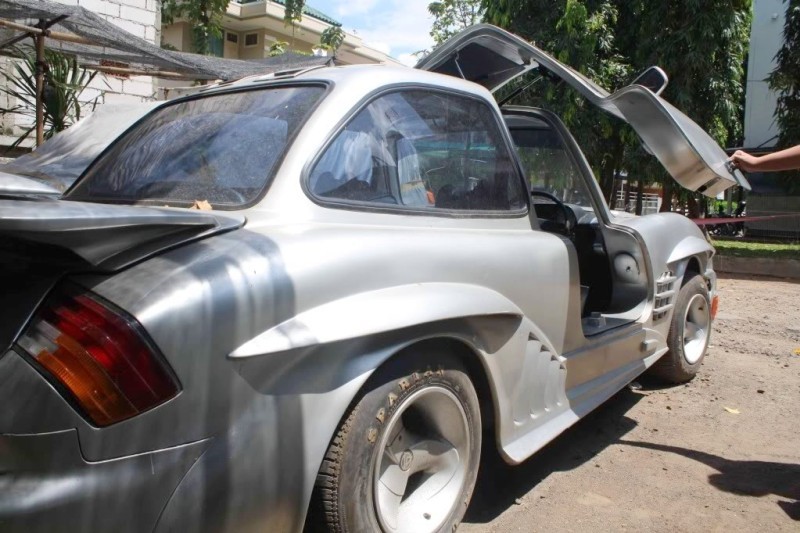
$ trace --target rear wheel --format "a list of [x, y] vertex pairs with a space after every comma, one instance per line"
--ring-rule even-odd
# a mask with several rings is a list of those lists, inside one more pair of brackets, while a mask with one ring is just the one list
[[352, 531], [425, 532], [452, 531], [463, 517], [474, 487], [479, 462], [481, 443], [480, 411], [476, 392], [466, 372], [456, 359], [433, 353], [427, 353], [409, 360], [392, 361], [371, 378], [367, 391], [345, 417], [327, 452], [317, 480], [312, 506], [312, 520], [329, 531], [344, 532]]
[[683, 284], [677, 297], [667, 341], [669, 351], [651, 369], [652, 374], [670, 383], [682, 383], [692, 380], [697, 373], [708, 348], [711, 329], [710, 297], [704, 279], [699, 275], [694, 275]]

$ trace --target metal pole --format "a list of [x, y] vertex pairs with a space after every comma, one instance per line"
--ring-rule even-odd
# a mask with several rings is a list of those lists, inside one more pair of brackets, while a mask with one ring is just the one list
[[[66, 16], [62, 16], [51, 20], [45, 24], [44, 28], [19, 24], [2, 19], [0, 19], [0, 27], [4, 27], [23, 32], [32, 35], [43, 35], [61, 41], [71, 42], [79, 44], [96, 45], [92, 40], [75, 35], [67, 33], [52, 31], [48, 30], [47, 28], [63, 20]], [[14, 37], [9, 41], [5, 42], [1, 48], [17, 42], [18, 37]]]
[[150, 76], [168, 79], [185, 80], [196, 80], [198, 76], [169, 71], [151, 70], [124, 68], [95, 64], [88, 64], [83, 64], [84, 68], [106, 73], [122, 75], [145, 76]]
[[[40, 146], [44, 140], [44, 106], [43, 99], [45, 58], [44, 54], [45, 46], [45, 38], [43, 34], [39, 34], [34, 37], [36, 48], [36, 67], [35, 71], [36, 93], [36, 147]], [[46, 23], [46, 20], [40, 20], [39, 23], [43, 29]]]

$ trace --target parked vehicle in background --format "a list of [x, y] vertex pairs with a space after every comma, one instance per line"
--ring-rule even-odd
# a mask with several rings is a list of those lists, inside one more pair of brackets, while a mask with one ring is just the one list
[[746, 217], [746, 201], [740, 201], [734, 213], [730, 214], [725, 213], [722, 207], [719, 207], [718, 213], [711, 215], [715, 218], [726, 219], [731, 218], [731, 222], [715, 224], [709, 226], [709, 233], [716, 237], [722, 236], [727, 237], [742, 237], [746, 235], [746, 230], [744, 222], [735, 222], [735, 219]]
[[655, 94], [661, 87], [634, 84], [611, 94], [538, 49], [495, 27], [478, 25], [453, 38], [413, 69], [384, 66], [309, 69], [241, 80], [161, 105], [113, 141], [59, 200], [6, 190], [0, 204], [3, 309], [0, 324], [0, 465], [0, 531], [300, 531], [306, 524], [338, 531], [449, 531], [457, 526], [471, 499], [482, 445], [496, 446], [508, 463], [520, 463], [648, 368], [672, 383], [693, 379], [706, 353], [716, 300], [713, 249], [693, 222], [674, 213], [613, 217], [577, 144], [558, 117], [542, 109], [497, 106], [491, 92], [514, 76], [536, 70], [561, 79], [596, 105], [630, 123], [680, 184], [713, 196], [744, 179], [719, 164], [727, 156], [698, 126]]

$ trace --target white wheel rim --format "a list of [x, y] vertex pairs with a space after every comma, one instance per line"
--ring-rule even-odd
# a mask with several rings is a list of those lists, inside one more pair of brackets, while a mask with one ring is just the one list
[[684, 321], [682, 332], [683, 339], [684, 355], [685, 360], [691, 365], [697, 363], [702, 357], [706, 350], [710, 332], [710, 324], [711, 324], [709, 307], [707, 299], [702, 294], [695, 294], [690, 300], [685, 312]]
[[441, 527], [456, 506], [461, 503], [460, 498], [467, 476], [467, 466], [472, 450], [468, 420], [460, 401], [450, 390], [440, 386], [431, 386], [417, 391], [405, 399], [389, 421], [380, 443], [379, 453], [374, 466], [373, 496], [376, 513], [383, 531], [395, 533], [419, 533], [436, 531]]

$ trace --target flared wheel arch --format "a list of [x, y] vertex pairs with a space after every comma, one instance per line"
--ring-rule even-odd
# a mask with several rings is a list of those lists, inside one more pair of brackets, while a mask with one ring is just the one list
[[[420, 340], [399, 349], [371, 371], [372, 376], [381, 375], [381, 370], [391, 365], [395, 365], [401, 359], [422, 351], [442, 353], [455, 358], [464, 368], [477, 393], [479, 403], [482, 431], [484, 435], [493, 437], [483, 441], [483, 446], [496, 446], [496, 391], [490, 384], [487, 370], [475, 349], [462, 340], [453, 337], [443, 336]], [[371, 377], [365, 381], [351, 401], [338, 423], [337, 427], [341, 425], [352, 409], [375, 384]], [[314, 531], [314, 521], [318, 518], [310, 507], [313, 502], [309, 501], [309, 507], [306, 514], [306, 526], [305, 531]]]

